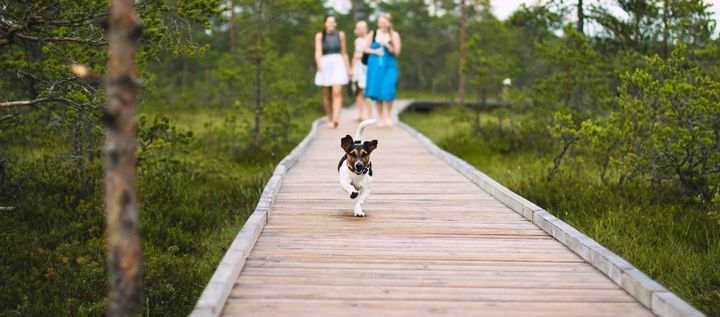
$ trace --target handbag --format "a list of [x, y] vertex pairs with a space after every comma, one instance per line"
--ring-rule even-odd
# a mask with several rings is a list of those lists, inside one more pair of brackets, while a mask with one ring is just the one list
[[357, 81], [351, 81], [349, 85], [348, 86], [348, 90], [347, 90], [349, 97], [356, 97], [359, 93], [359, 89], [360, 91], [359, 85]]
[[354, 82], [351, 81], [347, 87], [347, 93], [350, 98], [354, 97]]
[[[367, 65], [370, 53], [364, 52], [362, 56], [361, 61], [363, 65]], [[373, 33], [372, 42], [376, 41], [375, 40], [376, 34], [377, 34], [377, 30], [374, 30]]]
[[367, 65], [369, 56], [369, 53], [365, 53], [365, 51], [362, 56], [362, 57], [361, 61], [363, 65]]

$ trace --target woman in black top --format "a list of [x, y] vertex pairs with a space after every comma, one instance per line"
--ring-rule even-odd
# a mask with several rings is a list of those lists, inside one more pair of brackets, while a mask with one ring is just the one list
[[315, 40], [315, 56], [317, 71], [315, 78], [315, 85], [322, 87], [323, 93], [323, 102], [324, 108], [328, 117], [328, 127], [335, 128], [338, 124], [339, 114], [342, 102], [342, 86], [348, 83], [351, 77], [350, 67], [346, 47], [345, 35], [343, 31], [338, 31], [336, 21], [334, 16], [327, 16], [324, 22], [325, 26], [323, 32], [316, 33]]

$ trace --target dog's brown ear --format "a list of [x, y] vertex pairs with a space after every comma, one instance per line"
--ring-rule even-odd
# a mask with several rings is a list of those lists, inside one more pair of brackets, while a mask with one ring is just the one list
[[347, 135], [341, 139], [341, 147], [346, 153], [350, 150], [354, 143], [353, 138], [349, 135]]
[[365, 141], [363, 144], [367, 151], [370, 153], [377, 148], [378, 142], [377, 140], [374, 140], [370, 141]]

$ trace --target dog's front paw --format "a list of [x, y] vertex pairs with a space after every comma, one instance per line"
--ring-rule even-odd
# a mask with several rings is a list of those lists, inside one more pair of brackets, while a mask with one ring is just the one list
[[357, 217], [366, 217], [366, 214], [361, 210], [355, 210], [354, 212], [354, 216]]
[[350, 194], [350, 198], [353, 199], [357, 198], [358, 196], [358, 192], [353, 192]]

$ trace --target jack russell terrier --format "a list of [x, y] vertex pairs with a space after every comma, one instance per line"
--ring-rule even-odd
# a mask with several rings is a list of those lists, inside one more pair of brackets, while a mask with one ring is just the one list
[[369, 194], [373, 174], [372, 167], [370, 160], [370, 155], [377, 147], [379, 141], [375, 140], [362, 142], [362, 133], [366, 127], [375, 123], [376, 119], [369, 119], [360, 123], [357, 129], [354, 141], [350, 135], [347, 135], [341, 139], [341, 147], [345, 152], [338, 165], [339, 178], [340, 184], [345, 191], [349, 194], [351, 199], [358, 199], [354, 209], [354, 216], [359, 217], [366, 217], [361, 207]]

